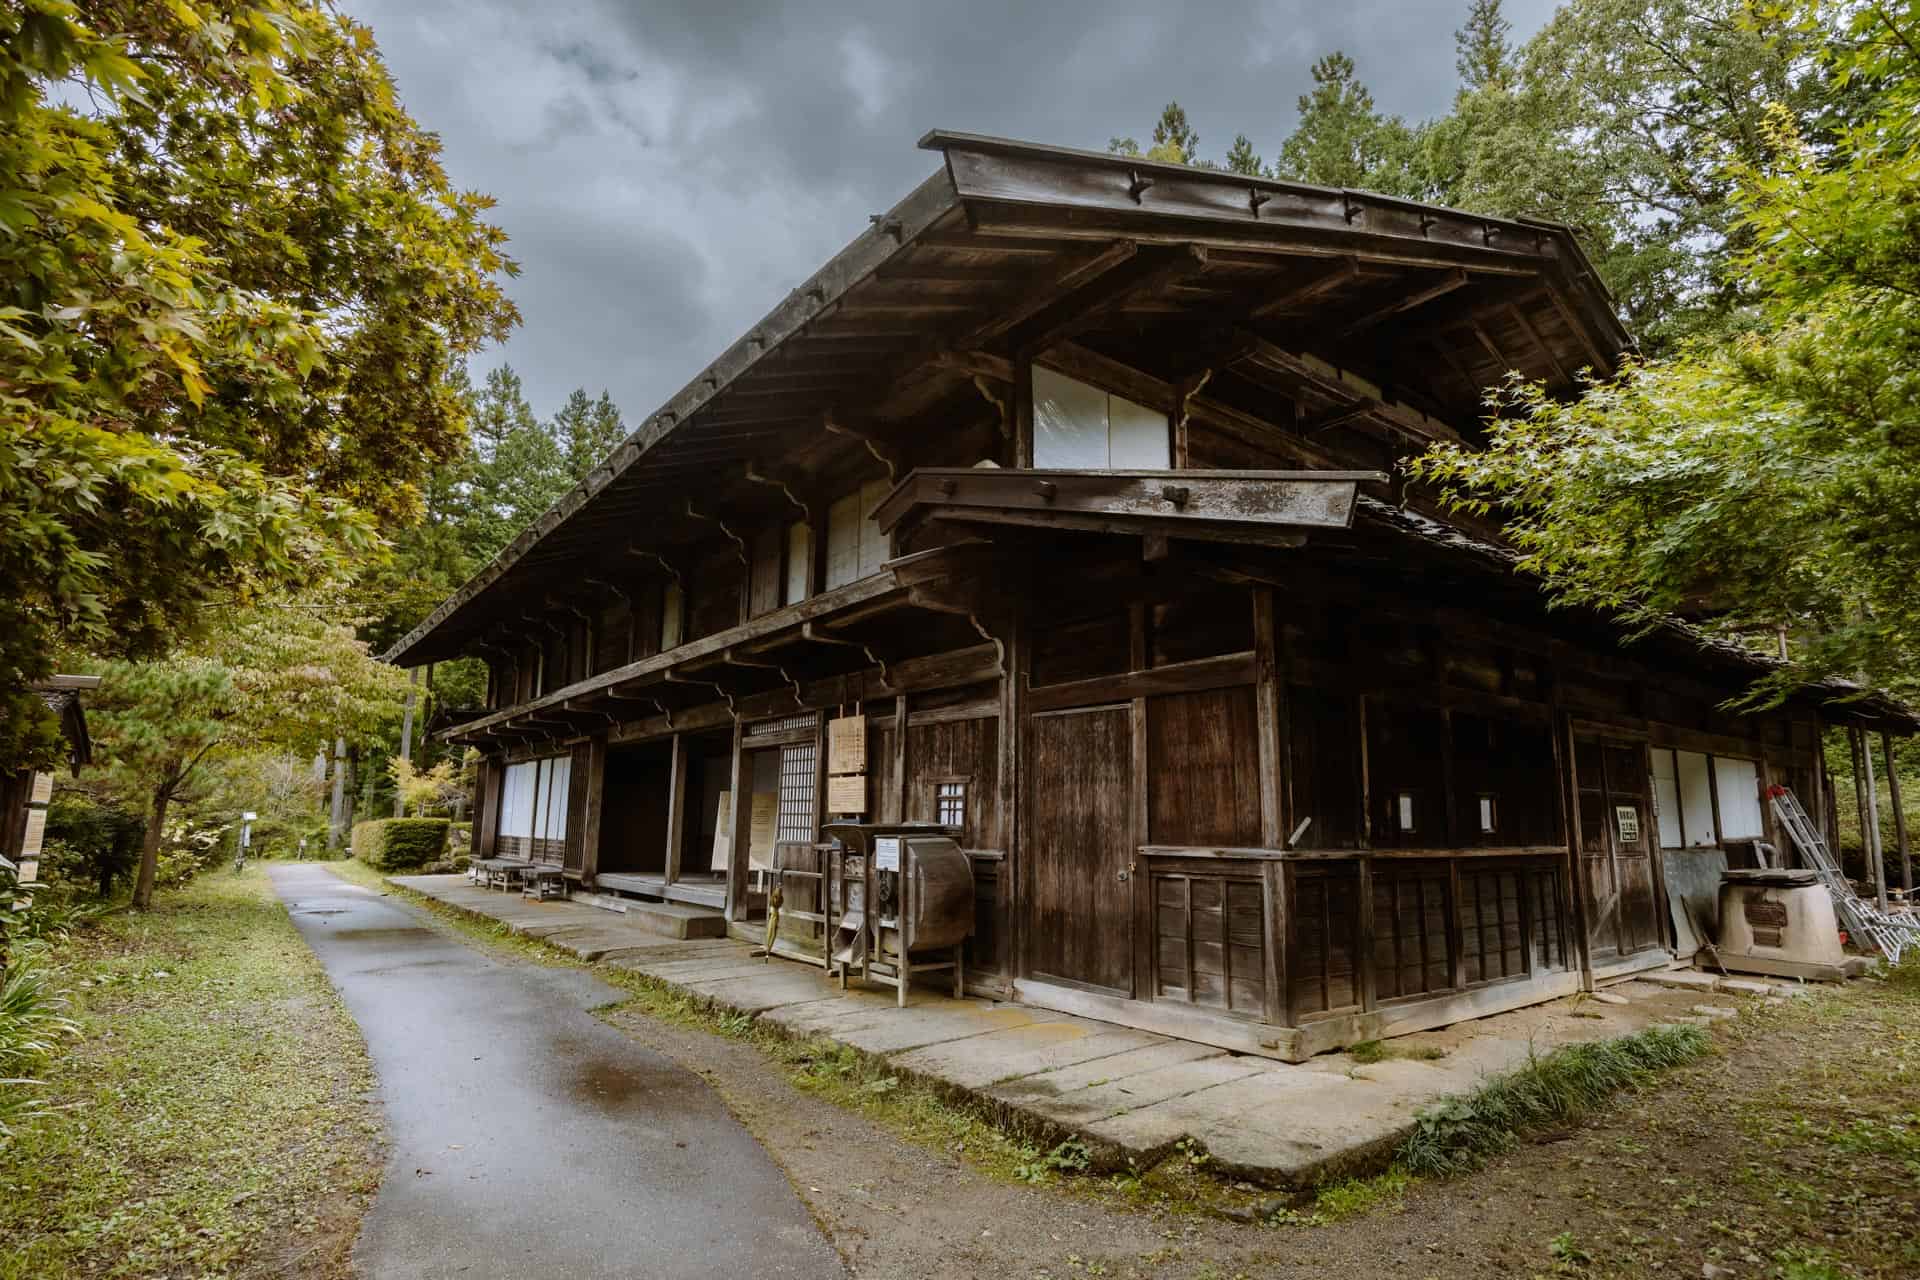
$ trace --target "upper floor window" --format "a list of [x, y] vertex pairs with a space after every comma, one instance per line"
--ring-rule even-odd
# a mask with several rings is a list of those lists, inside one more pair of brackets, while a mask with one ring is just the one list
[[888, 539], [871, 517], [890, 489], [885, 479], [875, 479], [830, 505], [828, 512], [825, 588], [832, 589], [875, 573], [888, 557]]
[[660, 649], [664, 652], [683, 643], [685, 606], [685, 597], [681, 586], [676, 580], [665, 584], [662, 592], [661, 631]]
[[1168, 415], [1038, 365], [1033, 367], [1034, 467], [1054, 469], [1167, 469], [1171, 463]]

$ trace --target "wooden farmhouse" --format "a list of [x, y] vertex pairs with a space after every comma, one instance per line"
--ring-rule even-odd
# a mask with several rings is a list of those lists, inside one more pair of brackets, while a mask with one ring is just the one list
[[1815, 688], [1766, 715], [1721, 711], [1771, 659], [1679, 627], [1633, 641], [1599, 617], [1550, 609], [1494, 531], [1449, 515], [1398, 470], [1433, 441], [1474, 440], [1485, 390], [1515, 371], [1571, 394], [1583, 369], [1606, 377], [1631, 339], [1567, 228], [1100, 154], [938, 131], [923, 139], [939, 168], [739, 339], [388, 656], [408, 666], [479, 655], [491, 670], [487, 707], [444, 733], [481, 751], [475, 852], [560, 866], [573, 888], [707, 908], [749, 937], [781, 889], [780, 952], [818, 961], [838, 908], [821, 876], [830, 821], [939, 823], [970, 854], [977, 906], [964, 977], [968, 990], [1287, 1059], [1549, 999], [1690, 953], [1698, 944], [1684, 902], [1711, 903], [1717, 870], [1772, 833], [1762, 789], [1783, 782], [1831, 822], [1817, 739], [1824, 720], [1913, 730], [1897, 704]]

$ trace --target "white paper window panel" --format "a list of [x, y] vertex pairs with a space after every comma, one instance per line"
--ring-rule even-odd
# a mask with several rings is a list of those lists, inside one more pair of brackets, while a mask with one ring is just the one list
[[1715, 844], [1711, 789], [1707, 759], [1703, 753], [1676, 751], [1679, 811], [1684, 847], [1706, 847]]
[[1120, 469], [1167, 469], [1170, 465], [1170, 433], [1166, 415], [1117, 396], [1109, 396], [1109, 467]]
[[1755, 761], [1715, 756], [1714, 765], [1715, 780], [1718, 792], [1722, 839], [1757, 839], [1764, 835], [1764, 822], [1759, 799], [1759, 780]]
[[662, 602], [661, 643], [662, 652], [677, 646], [683, 642], [683, 625], [684, 601], [682, 589], [677, 582], [669, 582], [664, 586]]
[[786, 532], [786, 564], [783, 603], [788, 604], [796, 603], [807, 598], [807, 587], [812, 545], [809, 526], [802, 522], [796, 522], [788, 525]]
[[861, 494], [856, 492], [847, 495], [831, 504], [828, 510], [827, 549], [825, 579], [825, 588], [832, 589], [854, 581], [860, 577], [860, 546]]
[[828, 513], [826, 588], [835, 588], [877, 572], [889, 557], [889, 540], [872, 517], [890, 489], [885, 479], [875, 479], [830, 505]]
[[1655, 749], [1650, 752], [1661, 848], [1684, 848], [1684, 838], [1680, 818], [1679, 792], [1674, 753], [1671, 749]]
[[541, 826], [534, 834], [540, 838], [555, 840], [565, 839], [566, 833], [566, 816], [570, 788], [571, 756], [563, 756], [542, 761], [541, 796]]
[[537, 761], [507, 766], [502, 784], [501, 809], [498, 834], [507, 837], [528, 838], [533, 834], [533, 807], [537, 768]]
[[1109, 466], [1108, 395], [1102, 390], [1040, 366], [1033, 367], [1034, 466], [1044, 469], [1103, 469]]
[[860, 493], [861, 522], [860, 527], [860, 577], [878, 572], [889, 557], [889, 540], [874, 517], [878, 507], [890, 491], [890, 487], [884, 479], [876, 479], [862, 486]]

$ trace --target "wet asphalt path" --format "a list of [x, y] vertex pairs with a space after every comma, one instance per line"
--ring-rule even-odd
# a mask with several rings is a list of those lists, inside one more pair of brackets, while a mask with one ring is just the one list
[[844, 1269], [779, 1169], [700, 1078], [625, 1038], [589, 1011], [624, 997], [587, 973], [496, 959], [430, 926], [410, 908], [309, 865], [271, 865], [273, 883], [364, 1033], [379, 1080], [391, 1145], [386, 1174], [355, 1251], [366, 1280], [648, 1277], [843, 1277]]

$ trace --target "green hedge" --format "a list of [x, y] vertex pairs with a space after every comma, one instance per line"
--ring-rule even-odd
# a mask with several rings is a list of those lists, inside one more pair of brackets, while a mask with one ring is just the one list
[[373, 869], [385, 871], [415, 869], [445, 857], [450, 821], [438, 818], [397, 818], [367, 821], [355, 824], [352, 830], [351, 849], [354, 856]]

